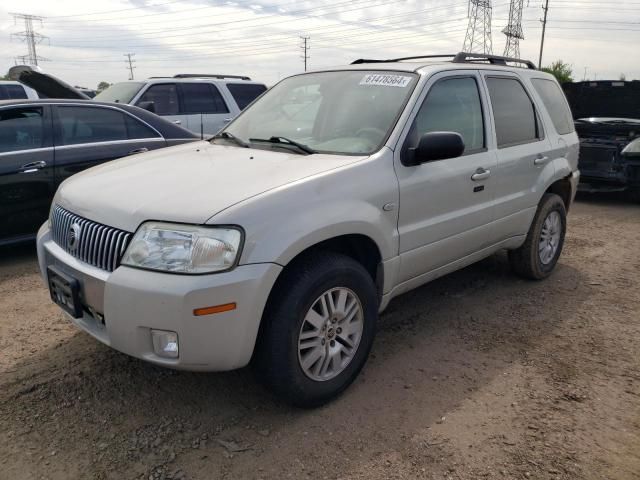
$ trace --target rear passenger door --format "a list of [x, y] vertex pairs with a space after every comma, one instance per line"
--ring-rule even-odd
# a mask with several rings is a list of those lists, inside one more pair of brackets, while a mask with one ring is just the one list
[[217, 133], [231, 120], [232, 116], [230, 109], [216, 85], [206, 82], [199, 83], [193, 82], [186, 82], [179, 84], [181, 94], [182, 110], [187, 119], [187, 123], [186, 128], [197, 134], [210, 135]]
[[496, 235], [503, 238], [526, 234], [541, 195], [540, 190], [554, 174], [551, 163], [550, 143], [547, 137], [536, 105], [524, 82], [516, 75], [502, 72], [494, 74], [490, 72], [483, 75], [486, 83], [492, 108], [492, 116], [495, 127], [498, 163], [495, 178], [496, 224]]
[[[149, 85], [145, 91], [135, 103], [136, 106], [139, 106], [151, 111], [156, 114], [163, 117], [167, 120], [187, 128], [187, 116], [181, 112], [180, 103], [180, 95], [177, 83], [158, 83]], [[149, 103], [153, 104], [153, 108], [148, 108]]]
[[166, 146], [164, 138], [155, 130], [135, 117], [116, 108], [100, 106], [77, 105], [55, 105], [55, 178], [56, 186], [71, 175], [90, 167], [118, 158]]
[[[496, 183], [493, 176], [497, 159], [488, 140], [487, 109], [480, 78], [476, 71], [461, 71], [432, 76], [426, 88], [427, 94], [417, 104], [419, 108], [412, 121], [401, 148], [396, 154], [395, 166], [400, 188], [399, 214], [398, 223], [401, 261], [400, 282], [407, 281], [460, 259], [491, 245], [491, 223], [493, 219], [493, 199]], [[451, 131], [461, 134], [465, 144], [465, 151], [461, 157], [429, 162], [415, 166], [406, 166], [402, 160], [408, 149], [416, 146], [424, 132]]]
[[47, 219], [51, 201], [55, 192], [53, 177], [53, 150], [51, 140], [51, 122], [49, 106], [44, 105], [22, 106], [0, 108], [0, 244], [7, 240], [34, 235], [41, 224]]

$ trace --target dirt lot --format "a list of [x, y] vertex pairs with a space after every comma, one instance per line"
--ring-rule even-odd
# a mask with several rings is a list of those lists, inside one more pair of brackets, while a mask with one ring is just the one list
[[509, 272], [505, 255], [498, 255], [395, 300], [382, 318], [372, 357], [359, 379], [338, 401], [313, 411], [296, 410], [279, 403], [254, 382], [248, 370], [223, 374], [194, 374], [160, 369], [108, 349], [72, 326], [51, 302], [39, 277], [32, 246], [0, 250], [0, 479], [129, 479], [244, 479], [265, 478], [364, 479], [412, 478], [465, 479], [640, 479], [640, 207], [609, 197], [581, 198], [569, 216], [569, 233], [559, 267], [551, 278], [538, 284], [517, 279]]

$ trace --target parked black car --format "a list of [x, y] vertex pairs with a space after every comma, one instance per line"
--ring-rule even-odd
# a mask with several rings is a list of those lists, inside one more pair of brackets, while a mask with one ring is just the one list
[[32, 239], [40, 225], [47, 219], [52, 198], [59, 184], [68, 177], [80, 171], [107, 161], [137, 153], [197, 140], [198, 136], [145, 110], [127, 105], [103, 103], [87, 100], [0, 100], [0, 245]]
[[581, 173], [580, 189], [590, 191], [625, 191], [633, 200], [640, 201], [640, 81], [584, 81], [586, 82], [565, 83], [563, 87], [572, 109], [577, 132], [580, 138], [580, 153], [579, 166]]

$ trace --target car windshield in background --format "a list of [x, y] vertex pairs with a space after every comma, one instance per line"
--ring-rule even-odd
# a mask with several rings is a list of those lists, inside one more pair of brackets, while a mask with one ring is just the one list
[[[284, 80], [265, 93], [231, 124], [225, 131], [242, 140], [280, 138], [301, 144], [319, 153], [346, 154], [371, 154], [380, 148], [393, 128], [417, 81], [417, 75], [407, 72], [339, 71], [298, 75]], [[279, 142], [250, 143], [261, 148], [287, 148], [291, 143]]]
[[94, 100], [105, 102], [130, 103], [131, 101], [140, 90], [144, 84], [143, 82], [123, 82], [121, 83], [117, 83], [111, 86], [94, 97]]

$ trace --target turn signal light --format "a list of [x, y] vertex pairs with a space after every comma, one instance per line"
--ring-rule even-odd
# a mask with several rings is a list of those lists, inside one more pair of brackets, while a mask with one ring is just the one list
[[194, 316], [201, 316], [214, 314], [226, 312], [230, 311], [235, 310], [237, 306], [235, 302], [231, 302], [233, 303], [229, 303], [221, 305], [206, 307], [196, 309], [195, 308], [193, 312]]

